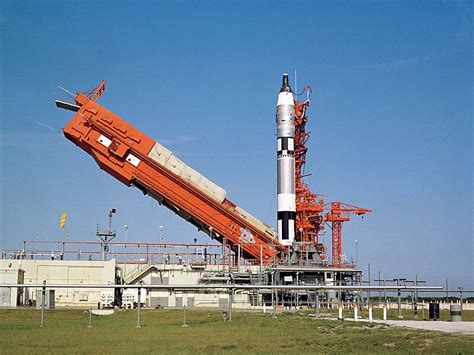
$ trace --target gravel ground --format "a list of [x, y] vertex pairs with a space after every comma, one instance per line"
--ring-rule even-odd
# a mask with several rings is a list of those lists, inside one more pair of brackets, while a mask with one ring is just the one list
[[377, 320], [373, 323], [382, 323], [394, 326], [404, 327], [427, 330], [447, 332], [453, 333], [474, 334], [474, 322], [470, 321], [457, 322], [443, 321], [422, 321], [400, 320], [391, 320], [383, 321]]
[[[446, 332], [453, 333], [459, 333], [463, 334], [474, 335], [474, 321], [451, 322], [449, 321], [431, 321], [399, 320], [374, 320], [373, 323], [384, 324], [400, 327], [405, 327], [409, 328], [426, 330]], [[345, 321], [350, 321], [354, 322], [354, 318], [344, 318]], [[369, 322], [368, 319], [359, 319], [358, 322]], [[326, 318], [329, 319], [335, 319], [333, 318]]]

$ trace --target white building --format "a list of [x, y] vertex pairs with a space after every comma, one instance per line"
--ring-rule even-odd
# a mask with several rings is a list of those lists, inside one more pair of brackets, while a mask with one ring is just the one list
[[[86, 285], [101, 284], [115, 284], [115, 272], [116, 264], [114, 259], [107, 261], [86, 261], [54, 260], [34, 260], [0, 259], [0, 270], [6, 270], [1, 274], [8, 275], [8, 281], [3, 281], [7, 276], [0, 278], [0, 283], [9, 283], [42, 284], [45, 279], [48, 284], [82, 284]], [[55, 289], [55, 303], [57, 307], [69, 307], [73, 306], [88, 307], [96, 307], [101, 298], [101, 293], [105, 290], [84, 288], [76, 289], [68, 289]], [[22, 290], [23, 294], [19, 302], [11, 306], [36, 302], [36, 290], [39, 288], [26, 287]], [[12, 288], [12, 297], [16, 291]]]

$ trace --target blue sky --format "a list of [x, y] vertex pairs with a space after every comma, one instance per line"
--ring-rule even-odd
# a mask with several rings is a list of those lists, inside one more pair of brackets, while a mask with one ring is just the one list
[[52, 100], [60, 97], [54, 86], [61, 85], [72, 91], [85, 91], [106, 78], [108, 88], [99, 102], [177, 153], [182, 159], [227, 190], [229, 198], [273, 226], [276, 221], [275, 103], [282, 73], [297, 70], [299, 87], [308, 82], [314, 89], [308, 129], [312, 132], [307, 168], [313, 175], [307, 180], [314, 191], [326, 195], [326, 201], [339, 200], [373, 209], [374, 213], [343, 226], [344, 254], [354, 256], [354, 240], [358, 239], [360, 264], [371, 263], [373, 272], [382, 271], [382, 277], [418, 277], [441, 284], [447, 276], [453, 286], [473, 287], [472, 194], [472, 4], [463, 1], [337, 2], [286, 1], [228, 2], [208, 1], [144, 2], [2, 1], [0, 9], [0, 248], [20, 248], [22, 239], [60, 239], [59, 218], [62, 211], [68, 211], [67, 233], [72, 240], [93, 240], [97, 222], [106, 225], [106, 215], [112, 206], [119, 210], [113, 221], [123, 241], [122, 225], [129, 224], [129, 240], [158, 241], [158, 227], [163, 224], [167, 241], [192, 242], [192, 238], [208, 239], [135, 189], [125, 187], [97, 168], [93, 160], [60, 135], [38, 123], [60, 130], [72, 115], [56, 109]]

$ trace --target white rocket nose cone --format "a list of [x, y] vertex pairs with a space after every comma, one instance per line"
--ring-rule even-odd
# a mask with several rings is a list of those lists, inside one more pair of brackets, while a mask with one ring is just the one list
[[291, 92], [291, 88], [289, 84], [289, 80], [288, 75], [287, 73], [284, 73], [282, 79], [282, 85], [280, 91], [281, 92]]

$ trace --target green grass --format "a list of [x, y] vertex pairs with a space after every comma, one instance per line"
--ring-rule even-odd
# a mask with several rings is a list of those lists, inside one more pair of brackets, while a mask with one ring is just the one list
[[266, 353], [284, 352], [297, 354], [302, 352], [335, 353], [385, 353], [389, 352], [406, 353], [422, 352], [435, 353], [461, 353], [472, 354], [474, 347], [474, 336], [450, 334], [405, 329], [365, 323], [345, 322], [310, 318], [303, 313], [282, 313], [275, 319], [269, 314], [242, 312], [233, 312], [233, 322], [224, 322], [220, 312], [203, 310], [187, 310], [187, 328], [182, 327], [182, 310], [142, 310], [142, 328], [136, 329], [136, 310], [118, 311], [110, 316], [93, 316], [93, 329], [87, 329], [88, 315], [84, 310], [55, 310], [46, 312], [45, 328], [39, 328], [39, 310], [0, 310], [0, 353], [132, 353], [143, 352], [166, 353]]

